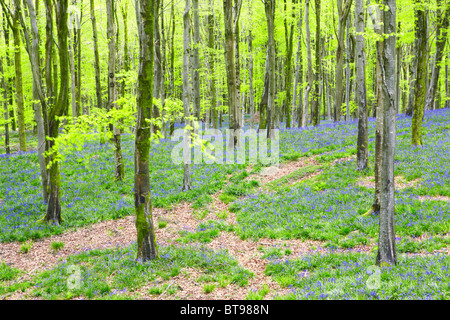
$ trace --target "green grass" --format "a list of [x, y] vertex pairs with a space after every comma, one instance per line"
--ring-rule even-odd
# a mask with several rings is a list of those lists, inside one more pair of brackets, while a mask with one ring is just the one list
[[63, 248], [65, 244], [63, 243], [65, 242], [52, 242], [50, 246], [52, 250], [57, 251], [58, 251]]
[[270, 288], [266, 285], [268, 284], [264, 284], [261, 289], [260, 289], [256, 291], [250, 291], [247, 296], [246, 299], [247, 300], [263, 300], [266, 295], [270, 292]]
[[201, 243], [209, 243], [215, 238], [219, 236], [221, 231], [232, 232], [234, 229], [234, 227], [222, 221], [216, 221], [211, 220], [199, 224], [195, 231], [190, 232], [183, 230], [180, 232], [181, 236], [177, 241], [184, 243], [188, 243], [197, 241]]
[[301, 258], [289, 260], [279, 260], [273, 261], [267, 265], [266, 273], [282, 286], [292, 288], [289, 294], [277, 299], [385, 299], [393, 300], [408, 299], [450, 299], [450, 289], [448, 285], [450, 262], [450, 257], [446, 255], [436, 255], [424, 257], [400, 255], [396, 266], [389, 266], [378, 269], [373, 266], [375, 259], [375, 254], [364, 254], [356, 252], [330, 252], [326, 253], [312, 253]]
[[[185, 268], [189, 267], [201, 270], [204, 274], [213, 276], [217, 281], [221, 279], [244, 286], [252, 276], [250, 272], [241, 268], [235, 259], [231, 257], [224, 251], [215, 252], [200, 246], [159, 246], [160, 258], [143, 263], [135, 259], [137, 253], [135, 244], [127, 247], [103, 250], [91, 250], [75, 255], [69, 256], [67, 260], [59, 264], [55, 268], [41, 273], [33, 278], [33, 286], [32, 297], [41, 297], [45, 299], [70, 299], [74, 297], [82, 297], [92, 299], [101, 298], [133, 291], [145, 284], [151, 284], [161, 280], [166, 281], [176, 276]], [[79, 279], [73, 282], [79, 285], [69, 289], [68, 282], [69, 277]], [[74, 270], [79, 270], [78, 276]]]

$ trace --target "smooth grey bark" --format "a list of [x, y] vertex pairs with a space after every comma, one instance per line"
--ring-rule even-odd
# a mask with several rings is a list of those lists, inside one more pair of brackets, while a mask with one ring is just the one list
[[387, 37], [384, 42], [383, 54], [383, 58], [378, 54], [378, 58], [382, 67], [383, 89], [384, 100], [383, 98], [384, 110], [382, 156], [380, 210], [379, 235], [378, 254], [375, 262], [379, 266], [396, 264], [397, 260], [395, 242], [395, 208], [394, 167], [396, 124], [395, 93], [395, 58], [396, 38], [395, 34], [396, 28], [396, 0], [384, 0], [385, 10], [383, 11], [384, 33]]
[[199, 121], [201, 116], [200, 97], [200, 71], [199, 73], [200, 65], [199, 51], [200, 43], [200, 32], [199, 9], [199, 0], [193, 0], [193, 36], [193, 62], [192, 60], [193, 68], [193, 75], [192, 79], [193, 87], [193, 109], [195, 118]]
[[[301, 128], [301, 122], [303, 111], [302, 109], [303, 105], [302, 100], [303, 102], [303, 95], [302, 91], [303, 83], [303, 68], [302, 45], [302, 21], [303, 17], [302, 10], [302, 4], [301, 0], [299, 2], [299, 8], [298, 31], [299, 29], [298, 37], [297, 54], [296, 61], [295, 82], [294, 86], [293, 103], [294, 106], [297, 106], [297, 126]], [[297, 104], [297, 98], [298, 100], [298, 107]]]
[[252, 19], [252, 5], [250, 0], [249, 3], [249, 16], [250, 22], [248, 38], [248, 44], [249, 60], [248, 64], [249, 80], [249, 98], [250, 120], [250, 125], [252, 129], [254, 128], [255, 124], [255, 110], [254, 95], [253, 72], [253, 50]]
[[438, 9], [438, 17], [436, 33], [436, 49], [434, 59], [434, 66], [432, 69], [432, 73], [427, 92], [425, 104], [425, 110], [430, 110], [435, 98], [440, 71], [441, 66], [441, 62], [444, 55], [444, 49], [446, 44], [447, 38], [447, 31], [449, 26], [450, 14], [450, 3], [447, 1], [444, 14], [441, 18]]
[[276, 77], [275, 70], [276, 67], [275, 62], [275, 44], [274, 35], [275, 7], [275, 0], [265, 0], [265, 10], [267, 23], [268, 35], [268, 52], [269, 64], [268, 62], [269, 72], [268, 74], [269, 78], [268, 94], [267, 113], [267, 137], [271, 139], [273, 135], [274, 123], [274, 119], [273, 114], [275, 107], [275, 75]]
[[4, 117], [5, 125], [4, 123], [5, 131], [5, 153], [7, 154], [11, 154], [10, 145], [9, 122], [8, 98], [8, 92], [7, 79], [6, 79], [4, 70], [3, 65], [3, 58], [0, 58], [0, 72], [2, 80], [1, 83], [3, 90], [3, 101], [4, 113]]
[[[375, 146], [375, 163], [374, 167], [375, 185], [374, 201], [372, 207], [366, 214], [380, 211], [381, 174], [382, 147], [383, 135], [383, 115], [384, 99], [382, 89], [382, 68], [381, 61], [383, 60], [377, 58], [383, 56], [383, 49], [384, 41], [376, 41], [376, 48], [377, 59], [376, 64], [376, 79], [377, 101], [376, 113]], [[383, 16], [379, 10], [377, 10], [379, 19], [376, 19], [372, 6], [369, 5], [367, 10], [371, 18], [375, 33], [381, 36], [383, 32], [382, 28]]]
[[355, 20], [356, 42], [356, 96], [358, 107], [358, 130], [357, 153], [357, 170], [365, 170], [368, 165], [368, 116], [367, 109], [366, 88], [365, 65], [365, 43], [364, 34], [365, 30], [364, 13], [364, 5], [363, 0], [355, 0]]
[[338, 16], [338, 26], [337, 43], [336, 57], [335, 90], [334, 121], [340, 121], [341, 115], [341, 111], [343, 92], [343, 67], [344, 49], [345, 27], [346, 21], [351, 8], [352, 0], [346, 0], [344, 5], [342, 0], [337, 0]]
[[320, 0], [315, 0], [316, 27], [315, 42], [315, 72], [314, 79], [315, 89], [313, 95], [313, 106], [311, 114], [312, 122], [314, 126], [320, 125], [320, 100], [321, 94], [320, 87], [321, 61], [320, 42], [321, 44], [320, 35]]
[[[228, 103], [229, 109], [229, 128], [236, 131], [234, 133], [238, 133], [237, 129], [239, 128], [239, 116], [237, 107], [238, 101], [236, 83], [235, 59], [234, 32], [234, 21], [232, 0], [224, 0], [223, 4], [224, 8], [225, 39], [225, 61], [227, 72]], [[234, 134], [230, 138], [229, 148], [231, 148], [238, 143], [238, 137]]]
[[[189, 120], [190, 114], [190, 93], [191, 91], [189, 78], [190, 60], [191, 45], [190, 32], [190, 21], [189, 12], [191, 7], [190, 0], [185, 0], [185, 9], [183, 15], [183, 23], [184, 27], [183, 40], [183, 95], [182, 93], [183, 101], [185, 125], [186, 127], [191, 126], [191, 121]], [[184, 142], [185, 144], [183, 152], [184, 158], [184, 166], [183, 185], [182, 190], [185, 191], [191, 189], [191, 167], [190, 163], [191, 155], [191, 151], [190, 141], [191, 133], [189, 129], [185, 129]]]
[[[108, 48], [109, 55], [108, 56], [108, 105], [107, 109], [111, 110], [117, 107], [115, 103], [117, 94], [116, 75], [116, 28], [114, 14], [116, 10], [114, 0], [107, 0], [107, 26]], [[120, 129], [116, 126], [110, 123], [110, 129], [113, 134], [114, 153], [115, 163], [115, 179], [120, 181], [124, 179], [124, 166], [121, 145]]]
[[[161, 35], [159, 25], [159, 17], [161, 6], [161, 0], [155, 0], [154, 3], [154, 50], [154, 72], [153, 95], [155, 99], [160, 99], [160, 93], [162, 78], [162, 67], [161, 44]], [[155, 105], [153, 105], [152, 114], [152, 119], [160, 117], [160, 112], [159, 108]], [[156, 124], [152, 123], [151, 125], [153, 133], [160, 131], [160, 128]]]
[[348, 16], [346, 23], [346, 61], [347, 67], [346, 65], [345, 82], [346, 83], [345, 90], [345, 94], [346, 114], [345, 119], [346, 121], [350, 121], [350, 35], [349, 31], [350, 23], [350, 19]]
[[304, 99], [302, 116], [301, 121], [301, 128], [306, 126], [308, 110], [309, 110], [309, 94], [313, 84], [313, 76], [312, 65], [310, 37], [309, 14], [309, 0], [305, 0], [305, 31], [306, 29], [305, 37], [307, 52], [307, 73], [308, 83], [304, 93]]
[[445, 75], [446, 73], [445, 79], [445, 83], [446, 99], [445, 108], [450, 108], [450, 96], [449, 79], [449, 68], [448, 66], [450, 58], [450, 51], [447, 58], [447, 63], [445, 67]]
[[90, 13], [92, 25], [93, 33], [93, 38], [94, 60], [95, 80], [96, 86], [97, 108], [102, 108], [101, 84], [100, 79], [100, 63], [98, 47], [97, 22], [96, 24], [96, 22], [94, 0], [90, 0]]

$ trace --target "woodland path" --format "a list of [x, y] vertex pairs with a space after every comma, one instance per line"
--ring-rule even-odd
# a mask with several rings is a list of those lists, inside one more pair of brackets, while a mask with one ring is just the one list
[[[245, 299], [250, 290], [256, 291], [267, 285], [270, 290], [264, 299], [269, 299], [288, 293], [289, 289], [283, 288], [270, 277], [265, 275], [266, 264], [270, 261], [260, 258], [263, 254], [260, 247], [282, 247], [291, 251], [290, 257], [301, 256], [312, 250], [327, 250], [322, 248], [323, 242], [319, 241], [295, 239], [296, 240], [262, 239], [257, 241], [241, 240], [235, 233], [222, 231], [219, 235], [204, 246], [214, 250], [227, 249], [229, 254], [236, 258], [241, 266], [253, 273], [253, 278], [249, 280], [248, 285], [243, 287], [233, 284], [223, 287], [217, 287], [209, 294], [204, 293], [202, 285], [195, 281], [201, 276], [201, 271], [191, 268], [167, 281], [161, 280], [159, 284], [167, 283], [171, 286], [177, 286], [178, 290], [175, 294], [169, 295], [164, 293], [158, 296], [149, 295], [148, 290], [153, 284], [148, 284], [128, 294], [135, 298], [143, 299]], [[134, 223], [134, 216], [128, 216], [123, 219], [104, 221], [92, 225], [34, 241], [31, 250], [26, 254], [20, 253], [21, 242], [0, 243], [0, 259], [9, 265], [27, 272], [20, 280], [30, 278], [33, 274], [52, 267], [69, 256], [85, 250], [112, 248], [129, 244], [136, 240], [136, 229]], [[185, 202], [178, 204], [171, 209], [153, 208], [154, 221], [164, 220], [168, 222], [166, 228], [155, 228], [156, 238], [159, 245], [176, 244], [182, 230], [195, 230], [200, 223], [209, 220], [220, 220], [215, 213], [228, 211], [226, 222], [230, 224], [236, 224], [236, 215], [228, 210], [228, 205], [218, 199], [220, 192], [213, 195], [214, 201], [209, 205], [210, 213], [202, 219], [197, 219], [190, 204]], [[268, 175], [258, 174], [249, 176], [261, 183], [260, 192], [264, 192], [265, 185], [275, 180], [282, 178], [303, 167], [318, 164], [314, 156], [284, 163]], [[8, 299], [20, 299], [26, 297], [27, 292], [16, 292], [6, 297]], [[64, 242], [64, 247], [57, 252], [53, 251], [50, 246], [54, 241]], [[361, 251], [369, 251], [373, 245], [355, 247]], [[312, 178], [319, 173], [313, 172], [300, 180]], [[336, 159], [333, 163], [351, 159], [351, 158]]]

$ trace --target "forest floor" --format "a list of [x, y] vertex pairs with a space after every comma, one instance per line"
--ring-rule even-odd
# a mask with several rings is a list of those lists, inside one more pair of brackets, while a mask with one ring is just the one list
[[[39, 196], [39, 175], [36, 155], [32, 153], [0, 158], [0, 187], [6, 191], [0, 203], [0, 299], [345, 299], [450, 299], [450, 173], [449, 136], [450, 110], [427, 113], [425, 143], [423, 148], [411, 148], [408, 119], [400, 118], [398, 124], [395, 180], [396, 190], [396, 246], [398, 254], [398, 266], [374, 269], [378, 235], [378, 214], [362, 215], [371, 207], [374, 191], [373, 164], [371, 159], [369, 170], [359, 172], [355, 170], [355, 122], [338, 125], [328, 124], [306, 130], [285, 130], [281, 142], [281, 162], [278, 167], [250, 166], [198, 166], [193, 168], [193, 191], [180, 194], [179, 179], [183, 171], [170, 163], [169, 142], [163, 142], [152, 150], [151, 177], [152, 183], [153, 217], [160, 258], [147, 262], [136, 261], [136, 237], [131, 190], [132, 182], [132, 139], [124, 137], [127, 180], [122, 185], [111, 182], [107, 175], [112, 170], [111, 157], [112, 150], [98, 145], [87, 146], [83, 152], [68, 158], [62, 167], [65, 223], [61, 226], [41, 226], [35, 223], [44, 208]], [[375, 288], [366, 282], [378, 275], [381, 285]], [[369, 135], [369, 149], [373, 154], [374, 134]], [[71, 287], [73, 279], [80, 287]]]
[[[269, 260], [263, 259], [264, 252], [271, 248], [282, 248], [290, 251], [291, 256], [300, 256], [312, 251], [327, 251], [322, 246], [324, 242], [319, 241], [299, 239], [287, 240], [263, 238], [256, 241], [241, 240], [234, 232], [223, 232], [204, 246], [210, 249], [215, 250], [224, 249], [238, 260], [239, 265], [253, 273], [253, 277], [246, 286], [241, 286], [230, 284], [225, 287], [217, 287], [210, 293], [205, 293], [202, 285], [197, 281], [202, 273], [192, 269], [189, 274], [177, 276], [159, 284], [166, 284], [178, 288], [177, 292], [171, 295], [166, 294], [152, 295], [148, 294], [148, 290], [153, 284], [146, 285], [137, 290], [126, 294], [135, 298], [144, 299], [245, 299], [250, 291], [255, 292], [267, 285], [271, 294], [265, 298], [287, 295], [289, 289], [282, 287], [270, 277], [265, 275], [266, 266]], [[8, 265], [15, 268], [26, 271], [20, 280], [31, 279], [32, 275], [51, 268], [68, 257], [83, 250], [114, 248], [123, 245], [133, 243], [137, 237], [134, 216], [129, 216], [121, 219], [105, 221], [50, 237], [34, 241], [32, 250], [25, 254], [21, 251], [22, 242], [0, 243], [0, 259]], [[184, 202], [170, 209], [158, 208], [153, 208], [153, 218], [155, 222], [163, 221], [167, 222], [167, 226], [162, 228], [156, 228], [156, 238], [159, 245], [177, 244], [180, 237], [180, 232], [187, 230], [196, 230], [203, 221], [224, 221], [218, 217], [225, 211], [227, 215], [225, 221], [230, 225], [236, 225], [236, 214], [229, 212], [229, 205], [219, 199], [220, 192], [213, 195], [214, 201], [208, 205], [208, 215], [201, 218], [195, 215], [195, 211], [190, 203]], [[313, 156], [283, 163], [276, 167], [268, 167], [264, 172], [246, 177], [255, 179], [261, 183], [259, 188], [262, 192], [269, 183], [279, 180], [302, 168], [318, 163]], [[7, 294], [3, 299], [30, 299], [29, 290]], [[53, 250], [50, 245], [55, 242], [64, 242], [64, 247], [58, 250]], [[369, 252], [373, 245], [362, 245], [355, 248], [361, 251]], [[301, 179], [304, 180], [315, 176], [319, 172], [315, 172]], [[346, 161], [355, 156], [339, 159], [332, 162]]]

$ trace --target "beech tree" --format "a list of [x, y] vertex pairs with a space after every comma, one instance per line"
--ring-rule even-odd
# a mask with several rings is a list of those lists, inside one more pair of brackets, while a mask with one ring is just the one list
[[383, 15], [385, 40], [384, 41], [383, 56], [377, 55], [380, 61], [383, 84], [383, 128], [381, 176], [380, 214], [379, 227], [379, 240], [376, 264], [380, 266], [387, 265], [396, 264], [397, 260], [395, 244], [395, 197], [394, 164], [396, 133], [395, 81], [395, 60], [396, 37], [395, 33], [396, 29], [396, 0], [384, 0], [384, 6]]
[[151, 133], [149, 122], [152, 116], [153, 96], [154, 32], [154, 10], [155, 0], [137, 0], [136, 6], [139, 34], [140, 51], [139, 60], [138, 86], [137, 93], [137, 117], [135, 147], [135, 173], [134, 190], [136, 219], [138, 258], [144, 261], [155, 259], [158, 255], [153, 222], [151, 198], [149, 165], [150, 141]]

